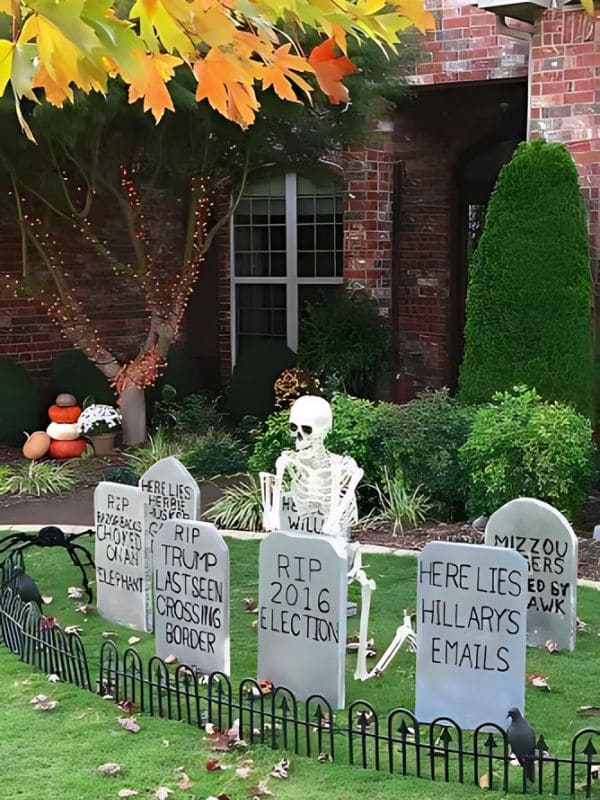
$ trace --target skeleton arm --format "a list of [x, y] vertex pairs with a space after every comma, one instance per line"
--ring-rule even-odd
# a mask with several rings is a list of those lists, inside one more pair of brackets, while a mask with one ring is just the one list
[[344, 458], [339, 468], [341, 475], [339, 483], [339, 502], [332, 506], [323, 527], [323, 533], [334, 536], [340, 536], [340, 528], [344, 528], [356, 521], [355, 506], [356, 502], [355, 491], [364, 473], [352, 458]]
[[289, 462], [289, 455], [288, 451], [284, 451], [278, 458], [276, 462], [276, 470], [275, 475], [264, 472], [260, 472], [261, 489], [263, 505], [263, 523], [264, 527], [267, 532], [280, 528], [281, 498], [284, 474]]

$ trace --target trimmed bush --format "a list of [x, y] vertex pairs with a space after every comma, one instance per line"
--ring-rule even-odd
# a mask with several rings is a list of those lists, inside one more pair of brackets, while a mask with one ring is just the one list
[[257, 339], [257, 341], [246, 345], [240, 352], [232, 375], [228, 397], [229, 410], [234, 420], [239, 420], [246, 416], [253, 416], [263, 420], [273, 412], [275, 403], [274, 384], [279, 375], [286, 369], [293, 367], [296, 361], [296, 356], [283, 342]]
[[334, 378], [344, 391], [362, 396], [368, 394], [388, 354], [390, 340], [388, 327], [378, 311], [377, 303], [363, 290], [351, 292], [342, 288], [333, 300], [310, 305], [302, 325], [298, 356], [300, 366], [328, 379]]
[[467, 477], [459, 458], [459, 449], [467, 441], [476, 409], [462, 404], [450, 397], [447, 390], [429, 392], [404, 405], [382, 404], [378, 407], [378, 427], [382, 445], [381, 462], [387, 466], [391, 473], [400, 468], [409, 486], [421, 486], [431, 501], [436, 512], [453, 517], [460, 517], [464, 512], [466, 500]]
[[591, 425], [587, 419], [567, 405], [544, 402], [535, 391], [524, 387], [517, 387], [511, 392], [499, 393], [494, 396], [493, 403], [480, 409], [476, 414], [470, 435], [460, 451], [461, 462], [468, 476], [468, 509], [473, 515], [490, 514], [505, 503], [520, 496], [533, 497], [550, 503], [572, 519], [585, 500], [592, 473], [593, 446]]
[[[368, 400], [359, 399], [340, 394], [335, 396], [332, 401], [333, 417], [333, 428], [325, 441], [326, 447], [334, 453], [352, 456], [365, 473], [363, 483], [374, 484], [378, 480], [382, 467], [381, 439], [377, 427], [377, 407]], [[255, 445], [253, 453], [249, 461], [250, 472], [273, 471], [275, 467], [275, 461], [282, 451], [293, 449], [294, 444], [288, 430], [289, 410], [284, 410], [272, 415], [267, 419]]]
[[216, 401], [207, 398], [199, 394], [192, 394], [182, 399], [169, 398], [169, 393], [163, 390], [163, 398], [155, 404], [152, 419], [153, 428], [167, 430], [176, 436], [189, 434], [200, 435], [206, 434], [210, 429], [221, 427], [221, 416], [216, 407]]
[[81, 350], [67, 350], [58, 352], [53, 356], [51, 371], [51, 386], [53, 397], [62, 392], [67, 392], [72, 394], [82, 402], [88, 396], [94, 397], [94, 403], [114, 405], [115, 401], [115, 394], [106, 378]]
[[31, 377], [22, 365], [10, 358], [1, 358], [0, 363], [0, 385], [2, 389], [0, 396], [0, 443], [15, 447], [22, 446], [26, 440], [25, 432], [30, 433], [39, 428], [41, 417], [40, 401], [38, 391]]
[[230, 434], [219, 431], [211, 430], [204, 436], [200, 438], [193, 448], [185, 456], [183, 460], [186, 466], [197, 481], [210, 479], [218, 475], [230, 475], [247, 472], [248, 457], [241, 443]]
[[495, 392], [509, 390], [516, 385], [531, 385], [546, 400], [570, 403], [588, 417], [592, 412], [592, 335], [591, 324], [592, 288], [585, 209], [573, 160], [564, 146], [537, 140], [519, 146], [512, 160], [503, 168], [490, 202], [485, 227], [471, 265], [467, 304], [464, 359], [460, 372], [460, 398], [467, 403], [488, 402]]

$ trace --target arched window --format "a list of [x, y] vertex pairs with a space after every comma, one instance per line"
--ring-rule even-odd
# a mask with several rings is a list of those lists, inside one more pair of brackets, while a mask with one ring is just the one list
[[238, 351], [249, 341], [258, 337], [282, 340], [291, 350], [297, 351], [299, 320], [306, 304], [332, 293], [343, 280], [343, 204], [340, 186], [330, 174], [304, 175], [288, 172], [265, 175], [252, 181], [248, 186], [236, 210], [231, 227], [232, 274], [231, 283], [232, 354], [234, 364]]

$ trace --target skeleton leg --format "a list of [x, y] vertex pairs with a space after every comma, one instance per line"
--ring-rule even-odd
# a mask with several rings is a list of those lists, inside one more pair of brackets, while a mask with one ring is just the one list
[[410, 615], [405, 612], [403, 624], [397, 628], [394, 638], [371, 672], [367, 674], [363, 680], [373, 677], [380, 676], [389, 665], [396, 654], [406, 641], [408, 647], [412, 652], [416, 652], [416, 636], [412, 626]]
[[369, 676], [367, 668], [366, 659], [368, 635], [368, 627], [371, 597], [372, 592], [376, 589], [376, 585], [375, 581], [368, 579], [364, 570], [358, 569], [350, 580], [357, 580], [361, 587], [361, 611], [359, 631], [359, 638], [356, 670], [354, 676], [356, 680], [366, 680]]

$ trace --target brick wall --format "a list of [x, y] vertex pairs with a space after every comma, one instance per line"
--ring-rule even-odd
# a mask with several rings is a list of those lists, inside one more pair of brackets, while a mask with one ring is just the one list
[[427, 37], [421, 48], [421, 52], [411, 82], [420, 85], [519, 78], [527, 75], [528, 65], [528, 43], [497, 34], [496, 15], [483, 11], [469, 4], [468, 0], [426, 0], [425, 5], [435, 16], [437, 29]]
[[548, 12], [540, 19], [532, 42], [531, 111], [531, 136], [544, 136], [548, 141], [564, 143], [572, 154], [579, 171], [582, 188], [589, 212], [590, 240], [592, 267], [596, 282], [596, 295], [600, 294], [598, 282], [600, 248], [600, 27], [582, 11], [566, 11]]

